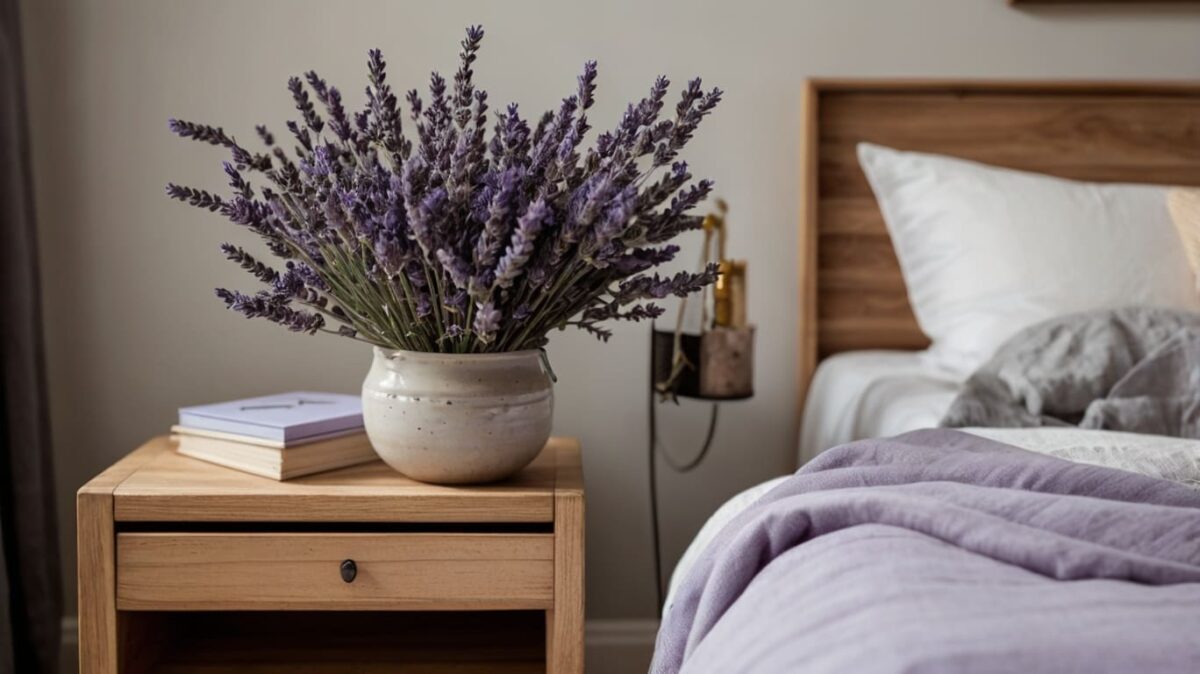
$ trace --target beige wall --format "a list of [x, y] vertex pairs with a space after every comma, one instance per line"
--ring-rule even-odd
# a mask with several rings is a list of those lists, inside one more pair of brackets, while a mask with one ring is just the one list
[[[279, 132], [290, 113], [285, 78], [313, 67], [359, 101], [367, 47], [381, 46], [392, 62], [391, 79], [400, 88], [420, 85], [430, 68], [452, 71], [461, 28], [480, 21], [489, 32], [477, 73], [496, 105], [519, 99], [527, 113], [550, 106], [570, 91], [580, 64], [590, 57], [601, 62], [596, 126], [606, 126], [663, 71], [678, 83], [694, 73], [727, 90], [726, 99], [686, 154], [698, 174], [712, 176], [732, 207], [732, 252], [750, 260], [751, 311], [760, 328], [756, 399], [724, 409], [716, 448], [705, 466], [688, 476], [664, 478], [664, 532], [669, 561], [673, 561], [707, 514], [729, 494], [790, 468], [796, 431], [794, 374], [796, 245], [800, 82], [808, 75], [1157, 78], [1200, 77], [1200, 13], [1190, 7], [1013, 9], [1003, 0], [842, 0], [633, 2], [621, 0], [518, 2], [267, 2], [131, 0], [27, 0], [23, 3], [57, 466], [65, 566], [73, 570], [73, 492], [83, 481], [148, 436], [165, 431], [179, 405], [302, 387], [356, 391], [370, 358], [362, 344], [325, 337], [303, 338], [226, 312], [211, 294], [213, 285], [245, 284], [246, 278], [222, 259], [217, 244], [246, 238], [219, 218], [171, 202], [162, 194], [165, 181], [221, 187], [220, 154], [173, 138], [166, 130], [166, 118], [180, 116], [218, 124], [248, 140], [254, 123], [267, 120]], [[554, 335], [550, 352], [559, 376], [556, 432], [583, 438], [588, 486], [588, 604], [592, 618], [649, 616], [653, 612], [645, 466], [647, 326], [619, 326], [607, 347], [575, 332]], [[703, 407], [667, 410], [668, 440], [681, 454], [701, 433], [681, 422], [702, 417]]]

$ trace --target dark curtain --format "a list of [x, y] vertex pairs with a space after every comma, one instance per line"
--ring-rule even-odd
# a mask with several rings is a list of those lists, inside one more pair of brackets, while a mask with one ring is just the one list
[[4, 564], [0, 572], [0, 596], [6, 603], [0, 610], [0, 673], [57, 674], [62, 606], [48, 421], [36, 245], [20, 31], [17, 0], [0, 0], [0, 552]]

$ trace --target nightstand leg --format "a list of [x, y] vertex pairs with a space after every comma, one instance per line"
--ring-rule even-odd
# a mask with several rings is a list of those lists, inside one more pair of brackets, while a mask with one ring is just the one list
[[113, 489], [139, 467], [158, 454], [160, 449], [150, 443], [131, 453], [79, 489], [77, 496], [77, 540], [78, 632], [79, 668], [80, 674], [132, 674], [139, 669], [138, 662], [122, 662], [121, 643], [140, 632], [128, 617], [123, 617], [116, 609], [116, 545]]
[[78, 640], [80, 674], [118, 674], [117, 633], [117, 617], [115, 593], [115, 543], [113, 521], [113, 497], [111, 491], [89, 492], [84, 489], [77, 496], [78, 598], [79, 605]]
[[584, 668], [584, 533], [583, 529], [584, 501], [582, 493], [576, 491], [558, 492], [555, 501], [555, 588], [554, 609], [547, 612], [547, 673], [552, 674], [581, 674]]

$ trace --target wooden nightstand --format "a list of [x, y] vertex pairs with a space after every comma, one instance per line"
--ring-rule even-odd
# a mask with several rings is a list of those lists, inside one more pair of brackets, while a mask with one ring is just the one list
[[157, 437], [87, 483], [78, 493], [79, 607], [80, 671], [86, 674], [181, 673], [203, 671], [272, 672], [581, 672], [583, 668], [583, 483], [578, 442], [554, 437], [533, 463], [510, 481], [484, 486], [442, 487], [413, 482], [378, 462], [280, 483], [179, 456], [166, 438]]

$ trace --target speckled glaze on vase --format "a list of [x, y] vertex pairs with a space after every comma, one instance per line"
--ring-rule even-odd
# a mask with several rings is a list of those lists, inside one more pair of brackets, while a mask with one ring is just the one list
[[364, 428], [377, 454], [391, 467], [415, 480], [440, 484], [489, 483], [513, 475], [536, 457], [550, 436], [553, 410], [552, 382], [541, 366], [540, 353], [534, 350], [489, 354], [440, 354], [375, 348], [373, 364], [362, 386]]

